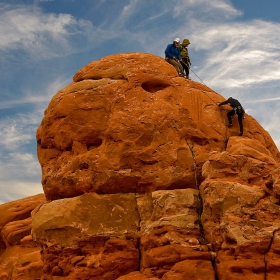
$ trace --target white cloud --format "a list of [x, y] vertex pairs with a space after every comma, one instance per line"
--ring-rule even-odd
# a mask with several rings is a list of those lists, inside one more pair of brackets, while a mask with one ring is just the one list
[[275, 101], [280, 101], [280, 97], [275, 97], [273, 98], [268, 98], [255, 100], [249, 101], [252, 103], [261, 103]]
[[[3, 158], [5, 158], [5, 162], [2, 162], [0, 166], [1, 171], [5, 171], [0, 174], [1, 182], [7, 180], [7, 179], [24, 178], [30, 178], [28, 179], [34, 178], [38, 179], [38, 172], [40, 172], [39, 163], [37, 158], [34, 154], [20, 151], [18, 149], [18, 151], [7, 153], [9, 154], [3, 155]], [[16, 174], [14, 174], [14, 170], [18, 170]]]
[[185, 14], [189, 17], [190, 15], [194, 15], [199, 12], [200, 17], [202, 13], [205, 18], [212, 18], [216, 21], [220, 19], [229, 19], [238, 16], [242, 15], [242, 12], [234, 8], [228, 0], [214, 0], [210, 1], [206, 0], [179, 0], [176, 4], [174, 11], [174, 16], [176, 17], [180, 15]]
[[[108, 19], [104, 21], [105, 22], [101, 25], [103, 29], [104, 30], [100, 29], [99, 32], [100, 36], [104, 38], [104, 39], [116, 37], [123, 34], [125, 32], [126, 32], [129, 26], [127, 26], [127, 22], [128, 22], [136, 15], [140, 12], [141, 12], [140, 7], [141, 3], [137, 0], [129, 0], [129, 4], [126, 5], [125, 6], [123, 2], [120, 6], [121, 8], [121, 13], [116, 13], [108, 20]], [[135, 26], [139, 23], [135, 22]], [[107, 38], [103, 36], [107, 34]]]
[[38, 194], [43, 193], [43, 189], [41, 183], [39, 182], [34, 182], [30, 181], [20, 182], [20, 181], [9, 178], [9, 180], [5, 181], [1, 181], [0, 186], [0, 190], [1, 194], [0, 199], [0, 204], [12, 201], [34, 195]]
[[[23, 89], [23, 97], [14, 99], [15, 100], [4, 101], [0, 103], [0, 109], [11, 108], [15, 107], [19, 105], [30, 104], [36, 105], [38, 109], [35, 111], [44, 111], [54, 94], [63, 88], [70, 83], [71, 83], [71, 78], [66, 78], [62, 76], [59, 76], [54, 80], [50, 82], [50, 80], [47, 85], [42, 85], [42, 89], [41, 92], [36, 92], [32, 89]], [[4, 123], [10, 122], [9, 121], [9, 120], [5, 120]], [[0, 127], [1, 125], [1, 120], [0, 122]]]
[[120, 16], [120, 18], [123, 18], [125, 16], [129, 16], [133, 13], [135, 13], [135, 8], [138, 2], [138, 0], [130, 0], [130, 3], [128, 5], [124, 6], [122, 13]]
[[44, 89], [40, 95], [36, 95], [33, 91], [25, 93], [25, 97], [21, 99], [7, 102], [2, 102], [0, 108], [10, 108], [19, 104], [26, 104], [29, 108], [31, 103], [36, 105], [26, 113], [18, 113], [12, 117], [0, 118], [0, 141], [1, 145], [0, 150], [0, 154], [9, 152], [8, 162], [10, 159], [10, 157], [15, 150], [15, 154], [21, 155], [31, 155], [26, 153], [22, 154], [21, 153], [24, 146], [36, 141], [35, 137], [36, 131], [42, 120], [44, 111], [48, 105], [53, 95], [64, 87], [70, 82], [66, 79], [59, 77], [48, 84], [48, 86]]
[[0, 109], [9, 108], [11, 108], [21, 104], [41, 103], [44, 102], [44, 103], [50, 100], [50, 98], [49, 96], [45, 96], [42, 95], [38, 96], [28, 96], [21, 98], [23, 99], [18, 99], [9, 101], [5, 101], [1, 103], [0, 104]]
[[2, 5], [0, 7], [0, 23], [1, 27], [0, 34], [0, 50], [4, 52], [15, 50], [21, 50], [27, 53], [33, 59], [44, 59], [68, 55], [77, 51], [73, 38], [79, 36], [83, 37], [81, 44], [88, 40], [88, 35], [95, 32], [93, 26], [90, 21], [79, 20], [75, 19], [71, 14], [44, 14], [41, 10], [28, 5], [24, 6], [16, 5]]
[[0, 150], [13, 151], [20, 148], [22, 146], [30, 143], [31, 140], [34, 139], [34, 130], [38, 123], [38, 113], [29, 113], [27, 114], [18, 114], [13, 118], [9, 117], [0, 120], [0, 140], [1, 146]]
[[0, 192], [1, 190], [0, 203], [1, 203], [25, 197], [30, 195], [34, 195], [40, 193], [44, 193], [41, 184], [41, 175], [40, 166], [38, 161], [35, 155], [27, 152], [22, 152], [19, 148], [9, 152], [1, 150], [0, 154], [1, 158], [0, 167]]
[[[34, 108], [27, 113], [19, 113], [13, 116], [0, 119], [0, 155], [1, 159], [0, 164], [0, 188], [1, 194], [0, 199], [0, 203], [4, 203], [13, 200], [40, 193], [44, 193], [41, 184], [41, 169], [37, 158], [36, 149], [36, 131], [43, 117], [44, 110], [45, 110], [53, 95], [68, 84], [68, 80], [58, 76], [54, 81], [49, 83], [49, 84], [42, 92], [40, 96], [36, 96], [33, 92], [26, 92], [26, 97], [20, 101], [16, 101], [19, 103], [35, 103]], [[29, 148], [26, 146], [32, 146], [32, 150]], [[14, 105], [13, 103], [6, 107]]]
[[[238, 88], [266, 82], [280, 81], [280, 52], [278, 47], [280, 42], [280, 36], [279, 32], [280, 24], [271, 22], [271, 23], [261, 21], [241, 22], [209, 23], [197, 21], [192, 23], [199, 29], [199, 34], [193, 31], [190, 35], [192, 43], [189, 49], [194, 48], [204, 56], [203, 65], [199, 65], [202, 69], [198, 72], [209, 85], [221, 88]], [[193, 67], [197, 66], [194, 62]]]

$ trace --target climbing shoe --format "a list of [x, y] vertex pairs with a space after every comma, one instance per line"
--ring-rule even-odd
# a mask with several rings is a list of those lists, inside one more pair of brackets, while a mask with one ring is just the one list
[[239, 136], [243, 136], [243, 132], [240, 132]]
[[228, 124], [227, 127], [232, 127], [233, 125], [232, 124]]

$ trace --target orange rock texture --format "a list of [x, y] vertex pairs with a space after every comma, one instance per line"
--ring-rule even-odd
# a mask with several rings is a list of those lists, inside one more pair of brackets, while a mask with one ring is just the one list
[[40, 250], [37, 245], [32, 239], [31, 232], [32, 227], [31, 212], [36, 207], [46, 202], [45, 195], [43, 194], [36, 195], [0, 205], [0, 214], [1, 212], [0, 221], [0, 243], [1, 247], [0, 252], [0, 279], [26, 280], [33, 279], [41, 279], [43, 263], [41, 259]]
[[[38, 206], [32, 211], [32, 237], [41, 250], [42, 266], [41, 280], [58, 279], [143, 280], [152, 279], [175, 280], [195, 279], [206, 280], [257, 279], [277, 280], [280, 276], [280, 202], [280, 159], [279, 152], [270, 136], [252, 116], [246, 115], [244, 122], [244, 135], [240, 138], [237, 118], [233, 117], [233, 127], [228, 129], [226, 113], [231, 107], [216, 105], [225, 98], [202, 84], [179, 77], [175, 69], [162, 58], [150, 54], [138, 53], [128, 53], [109, 56], [90, 63], [75, 74], [72, 83], [53, 96], [37, 132], [38, 156], [42, 169], [42, 185], [48, 202]], [[8, 227], [2, 233], [4, 243], [14, 244], [14, 238], [10, 237]]]

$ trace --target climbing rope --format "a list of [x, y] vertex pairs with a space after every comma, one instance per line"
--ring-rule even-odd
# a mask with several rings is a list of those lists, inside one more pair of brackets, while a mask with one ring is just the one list
[[198, 78], [204, 85], [209, 88], [208, 86], [206, 86], [206, 85], [198, 75], [190, 68], [188, 69], [190, 70], [194, 73], [197, 78], [198, 76]]
[[[226, 132], [224, 140], [224, 150], [226, 150], [228, 141], [228, 128], [226, 125]], [[207, 88], [211, 90], [200, 78], [190, 67], [189, 68], [199, 79]], [[216, 102], [204, 91], [202, 92], [207, 95], [210, 100], [214, 103]], [[186, 63], [185, 65], [187, 66]]]
[[195, 153], [193, 147], [193, 145], [192, 147], [186, 139], [186, 142], [189, 148], [192, 155], [194, 161], [193, 166], [194, 167], [195, 183], [196, 188], [198, 191], [198, 201], [199, 205], [198, 210], [198, 222], [201, 234], [201, 239], [203, 244], [207, 244], [208, 243], [205, 237], [204, 230], [201, 219], [203, 208], [202, 198], [201, 197], [199, 188], [197, 180], [197, 166]]
[[[190, 68], [189, 68], [193, 74], [195, 74], [202, 83], [203, 84], [211, 91], [214, 91], [208, 87], [196, 73]], [[214, 104], [215, 102], [204, 90], [203, 92]]]
[[[228, 136], [228, 128], [226, 124], [226, 132], [224, 140], [225, 147], [223, 148], [226, 150], [229, 137]], [[200, 78], [191, 68], [189, 68], [199, 79], [206, 87], [212, 91]], [[203, 91], [203, 93], [207, 95], [211, 100], [214, 104], [215, 102], [207, 93]], [[244, 119], [246, 119], [245, 114], [244, 112]], [[247, 130], [246, 126], [245, 129]]]
[[[189, 66], [190, 65], [188, 65], [182, 61], [181, 61], [186, 67], [188, 67], [189, 70], [198, 77], [198, 78], [202, 83], [203, 84], [211, 91], [214, 91], [208, 87], [202, 80]], [[204, 93], [214, 104], [215, 102], [206, 92], [202, 90], [203, 94]], [[180, 63], [180, 62], [179, 60], [178, 62]]]
[[194, 161], [193, 166], [194, 168], [195, 182], [196, 189], [199, 190], [199, 187], [197, 181], [197, 167], [195, 155], [193, 148], [188, 142], [186, 139], [186, 142], [189, 148], [192, 155]]
[[[226, 132], [224, 140], [224, 146], [225, 144], [224, 149], [225, 150], [226, 150], [228, 141], [228, 128], [226, 125]], [[201, 79], [191, 68], [189, 68], [199, 79], [207, 88], [211, 90]], [[206, 94], [207, 93], [203, 91], [203, 93], [204, 93], [209, 97], [213, 103], [215, 103], [213, 99], [207, 94]]]
[[226, 132], [224, 140], [224, 145], [225, 143], [224, 149], [226, 152], [228, 140], [228, 127], [229, 126], [225, 125], [226, 127]]

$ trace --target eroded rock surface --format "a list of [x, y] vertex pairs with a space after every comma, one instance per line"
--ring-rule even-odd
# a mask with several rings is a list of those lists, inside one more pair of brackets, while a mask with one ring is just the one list
[[[175, 264], [189, 260], [192, 268], [197, 267], [193, 272], [203, 267], [206, 275], [212, 274], [214, 280], [214, 272], [211, 261], [212, 257], [208, 247], [202, 237], [198, 220], [198, 190], [190, 189], [182, 189], [184, 190], [156, 191], [150, 194], [141, 195], [129, 194], [113, 194], [109, 195], [87, 194], [77, 197], [53, 201], [38, 208], [33, 211], [33, 237], [43, 250], [44, 270], [44, 279], [49, 279], [53, 276], [64, 276], [68, 279], [74, 279], [83, 275], [82, 279], [88, 277], [98, 277], [98, 279], [115, 279], [136, 270], [140, 267], [143, 275], [150, 277], [172, 277], [177, 270], [171, 271]], [[183, 275], [187, 273], [185, 269]]]
[[230, 137], [227, 150], [221, 153], [213, 152], [203, 167], [203, 174], [206, 180], [200, 185], [200, 189], [203, 202], [202, 222], [206, 239], [212, 244], [217, 255], [215, 262], [217, 271], [218, 279], [278, 279], [280, 270], [279, 253], [279, 236], [280, 224], [279, 213], [280, 209], [277, 188], [279, 177], [279, 164], [274, 160], [269, 151], [262, 146], [255, 140], [237, 137]]
[[32, 238], [31, 233], [32, 226], [31, 211], [35, 209], [37, 206], [46, 202], [45, 195], [43, 194], [36, 195], [0, 205], [0, 233], [1, 231], [0, 240], [1, 247], [0, 256], [0, 279], [24, 280], [41, 279], [43, 263], [41, 259], [40, 250]]

